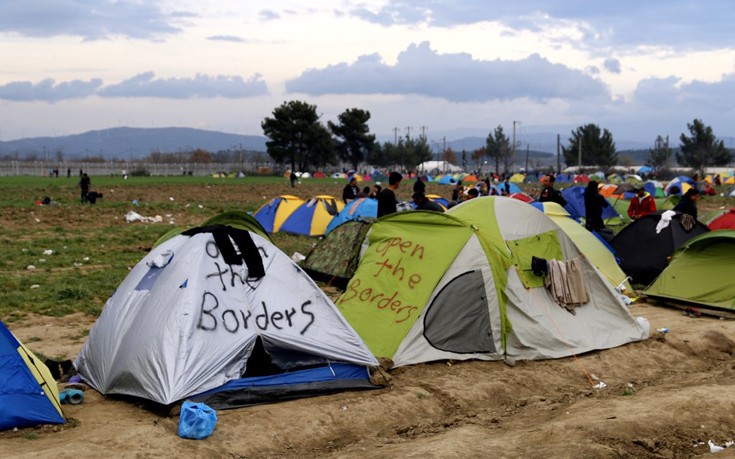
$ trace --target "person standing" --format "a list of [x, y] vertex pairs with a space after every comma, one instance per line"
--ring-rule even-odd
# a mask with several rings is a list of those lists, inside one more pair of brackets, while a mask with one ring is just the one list
[[562, 193], [554, 188], [555, 180], [555, 175], [551, 175], [547, 177], [545, 182], [539, 198], [539, 202], [555, 202], [562, 206], [562, 207], [566, 206], [567, 202], [562, 195]]
[[644, 216], [656, 211], [656, 205], [653, 197], [641, 187], [636, 187], [635, 189], [636, 195], [631, 200], [627, 210], [629, 217], [634, 221]]
[[356, 199], [358, 192], [359, 194], [359, 189], [357, 185], [357, 180], [354, 176], [349, 179], [348, 183], [343, 189], [342, 198], [345, 203], [346, 204], [352, 200]]
[[509, 177], [506, 176], [505, 180], [501, 186], [501, 192], [503, 196], [510, 196], [511, 192], [510, 191], [510, 186]]
[[378, 206], [377, 217], [379, 218], [383, 216], [397, 212], [397, 201], [395, 193], [399, 186], [403, 176], [399, 173], [394, 171], [389, 174], [389, 183], [387, 187], [381, 190], [380, 194], [378, 196]]
[[697, 207], [696, 203], [698, 199], [700, 194], [697, 188], [693, 187], [687, 190], [678, 203], [673, 209], [674, 211], [690, 215], [696, 220], [697, 218]]
[[585, 225], [588, 230], [593, 231], [599, 231], [605, 228], [604, 222], [602, 216], [603, 208], [610, 206], [609, 202], [599, 193], [598, 186], [598, 182], [594, 181], [590, 181], [587, 186], [584, 192], [585, 218]]
[[423, 210], [440, 212], [444, 212], [444, 209], [440, 205], [433, 201], [427, 198], [423, 192], [415, 192], [412, 197], [414, 203], [416, 207], [416, 210]]
[[369, 194], [369, 198], [375, 199], [377, 200], [379, 195], [382, 190], [382, 186], [379, 184], [375, 184]]
[[87, 194], [91, 185], [91, 181], [87, 173], [83, 173], [81, 177], [79, 182], [79, 186], [81, 191], [81, 203], [84, 204], [87, 200]]

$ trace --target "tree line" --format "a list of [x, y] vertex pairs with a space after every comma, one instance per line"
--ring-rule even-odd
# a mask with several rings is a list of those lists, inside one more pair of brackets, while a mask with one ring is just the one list
[[[270, 140], [266, 142], [268, 155], [277, 163], [290, 165], [292, 170], [301, 171], [336, 163], [337, 158], [357, 169], [358, 164], [365, 162], [375, 166], [398, 166], [409, 170], [434, 157], [424, 135], [417, 138], [403, 137], [394, 142], [378, 143], [369, 128], [370, 112], [356, 108], [348, 109], [339, 115], [337, 124], [329, 121], [326, 126], [320, 122], [316, 106], [302, 101], [289, 101], [274, 109], [272, 117], [265, 118], [261, 125], [264, 133]], [[682, 133], [678, 150], [675, 155], [666, 141], [659, 134], [646, 162], [655, 169], [667, 168], [674, 156], [681, 166], [701, 170], [709, 166], [725, 166], [733, 161], [733, 152], [726, 148], [723, 141], [716, 138], [711, 127], [707, 126], [699, 118], [686, 125], [690, 134]], [[620, 162], [611, 132], [594, 124], [586, 124], [572, 131], [567, 144], [560, 147], [567, 166], [595, 166], [607, 171]], [[479, 165], [486, 159], [493, 164], [496, 173], [509, 172], [514, 160], [514, 149], [511, 141], [500, 125], [487, 136], [485, 145], [471, 152], [470, 158]], [[441, 156], [444, 160], [457, 164], [457, 154], [450, 149], [445, 149]]]
[[[366, 163], [379, 167], [390, 167], [411, 170], [423, 162], [435, 158], [425, 135], [399, 137], [393, 142], [379, 143], [369, 129], [370, 111], [351, 107], [338, 115], [336, 122], [322, 123], [315, 104], [294, 100], [283, 103], [261, 122], [261, 127], [266, 138], [267, 156], [278, 164], [288, 166], [295, 171], [315, 170], [342, 162], [357, 170], [359, 164]], [[698, 170], [713, 166], [724, 166], [732, 163], [734, 155], [702, 120], [696, 119], [687, 124], [688, 133], [679, 136], [680, 143], [676, 151], [669, 146], [669, 139], [659, 135], [649, 152], [646, 164], [658, 170], [670, 166], [674, 157], [679, 165]], [[612, 133], [594, 124], [586, 124], [575, 129], [561, 149], [566, 166], [597, 167], [606, 171], [620, 163]], [[211, 152], [198, 148], [190, 151], [171, 152], [153, 151], [142, 161], [156, 163], [170, 162], [223, 163], [250, 161], [266, 162], [267, 158], [263, 153], [242, 150]], [[470, 159], [479, 165], [488, 160], [497, 174], [512, 172], [515, 148], [499, 124], [487, 137], [484, 146], [470, 152]], [[458, 165], [458, 155], [449, 147], [441, 153], [442, 160]], [[105, 161], [101, 156], [85, 158], [88, 162]], [[63, 161], [63, 151], [56, 151], [57, 161]], [[462, 165], [466, 168], [466, 152], [462, 152]]]

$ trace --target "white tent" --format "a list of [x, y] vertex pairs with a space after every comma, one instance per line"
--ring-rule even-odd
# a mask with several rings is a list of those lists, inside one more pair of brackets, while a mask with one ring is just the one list
[[461, 172], [462, 168], [458, 166], [452, 164], [446, 161], [427, 161], [420, 164], [417, 168], [420, 173], [426, 173], [439, 172], [443, 173], [450, 172]]
[[377, 361], [331, 301], [293, 261], [268, 240], [254, 233], [226, 226], [194, 228], [156, 247], [136, 265], [107, 302], [75, 362], [81, 378], [104, 394], [123, 394], [169, 404], [253, 375], [294, 374], [301, 368], [325, 367], [338, 379], [332, 366], [350, 364], [366, 371], [365, 366], [376, 365]]

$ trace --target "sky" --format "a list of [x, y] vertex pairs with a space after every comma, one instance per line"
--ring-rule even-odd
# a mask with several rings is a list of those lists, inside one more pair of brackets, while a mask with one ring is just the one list
[[0, 140], [67, 135], [114, 127], [191, 127], [238, 134], [263, 135], [260, 123], [285, 101], [298, 100], [315, 105], [324, 125], [351, 107], [370, 111], [370, 131], [382, 139], [424, 134], [433, 142], [470, 135], [486, 136], [500, 125], [510, 138], [514, 127], [519, 144], [534, 133], [559, 133], [566, 140], [575, 128], [591, 123], [611, 132], [614, 139], [654, 143], [658, 135], [676, 140], [694, 119], [701, 119], [720, 138], [735, 135], [735, 3], [731, 0], [665, 1], [509, 0], [268, 0], [27, 0], [0, 2]]

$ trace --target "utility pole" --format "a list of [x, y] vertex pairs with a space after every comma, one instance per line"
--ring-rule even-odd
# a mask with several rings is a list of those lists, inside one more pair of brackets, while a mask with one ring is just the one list
[[579, 171], [578, 173], [582, 174], [582, 137], [580, 136], [578, 140], [578, 165]]
[[528, 173], [529, 152], [530, 147], [531, 146], [527, 143], [526, 155], [525, 166], [525, 173]]
[[513, 120], [512, 145], [512, 155], [513, 161], [511, 169], [511, 171], [505, 171], [508, 172], [513, 172], [514, 169], [516, 164], [516, 125], [521, 122]]
[[393, 129], [394, 135], [394, 144], [397, 144], [398, 142], [398, 133], [399, 129], [398, 127], [394, 127]]
[[557, 173], [559, 173], [561, 167], [560, 154], [561, 147], [560, 142], [560, 134], [557, 134]]
[[426, 131], [428, 130], [427, 126], [421, 126], [420, 128], [422, 137], [426, 137]]
[[408, 126], [404, 129], [406, 129], [406, 138], [409, 139], [411, 131], [413, 128], [409, 126]]

